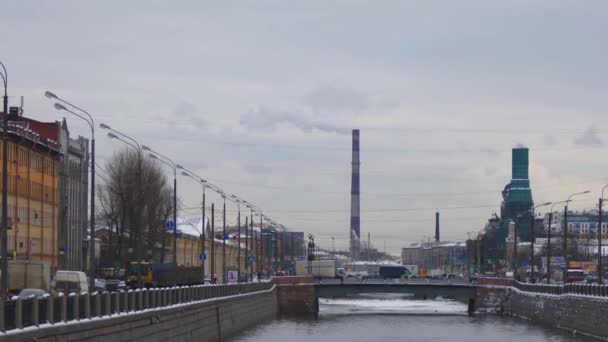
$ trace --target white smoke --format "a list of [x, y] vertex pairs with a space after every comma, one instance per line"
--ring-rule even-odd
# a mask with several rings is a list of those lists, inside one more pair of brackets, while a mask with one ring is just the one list
[[251, 110], [240, 116], [240, 124], [250, 130], [265, 131], [272, 131], [283, 125], [290, 125], [298, 128], [305, 132], [311, 132], [315, 130], [329, 133], [350, 134], [350, 129], [339, 125], [316, 118], [311, 114], [303, 112], [281, 111], [273, 110], [265, 106], [261, 106], [257, 109]]

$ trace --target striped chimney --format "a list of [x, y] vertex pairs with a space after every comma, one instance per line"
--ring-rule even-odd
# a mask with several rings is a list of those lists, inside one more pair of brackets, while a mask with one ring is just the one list
[[351, 208], [350, 231], [350, 247], [351, 257], [358, 260], [360, 249], [360, 173], [359, 146], [359, 139], [360, 135], [358, 129], [353, 129], [352, 134], [352, 165], [351, 188]]

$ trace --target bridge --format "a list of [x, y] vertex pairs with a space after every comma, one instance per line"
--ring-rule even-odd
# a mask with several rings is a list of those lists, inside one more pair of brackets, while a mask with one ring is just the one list
[[475, 300], [477, 296], [477, 287], [469, 281], [464, 279], [390, 279], [386, 280], [380, 279], [368, 279], [364, 280], [352, 279], [338, 280], [332, 279], [330, 280], [322, 280], [316, 281], [314, 286], [316, 297], [327, 298], [353, 297], [359, 294], [366, 293], [379, 293], [410, 294], [416, 298], [427, 299], [433, 299], [438, 297], [452, 299], [469, 304], [469, 312], [473, 312], [475, 308]]

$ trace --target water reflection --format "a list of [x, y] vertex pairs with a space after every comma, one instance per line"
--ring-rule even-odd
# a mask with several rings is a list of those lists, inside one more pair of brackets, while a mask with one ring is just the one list
[[305, 316], [282, 317], [267, 324], [260, 325], [233, 338], [234, 341], [250, 342], [265, 341], [283, 341], [294, 342], [349, 341], [353, 342], [374, 341], [435, 341], [468, 342], [475, 341], [512, 342], [516, 340], [531, 342], [549, 341], [560, 342], [579, 342], [598, 341], [594, 339], [532, 324], [519, 320], [508, 318], [486, 316], [482, 317], [468, 317], [466, 304], [445, 300], [423, 301], [374, 295], [353, 299], [320, 299], [319, 317]]

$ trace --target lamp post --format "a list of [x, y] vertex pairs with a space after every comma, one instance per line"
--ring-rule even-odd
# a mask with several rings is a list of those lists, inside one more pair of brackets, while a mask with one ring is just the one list
[[571, 194], [567, 199], [565, 203], [564, 212], [564, 225], [563, 240], [564, 260], [566, 265], [563, 271], [563, 280], [566, 284], [566, 280], [568, 265], [567, 243], [568, 237], [568, 205], [572, 198], [579, 195], [591, 193], [588, 189], [587, 191], [579, 192]]
[[237, 224], [238, 224], [237, 251], [237, 265], [238, 273], [237, 283], [240, 283], [241, 273], [241, 218], [240, 205], [240, 201], [238, 197], [234, 195], [231, 195], [231, 197], [236, 204], [237, 204], [238, 212]]
[[[256, 255], [256, 268], [258, 273], [261, 273], [262, 267], [261, 268], [262, 254], [262, 234], [261, 236], [262, 228], [262, 210], [258, 207], [249, 202], [243, 200], [243, 202], [251, 211], [251, 223], [250, 221], [251, 226], [252, 238], [254, 233], [253, 229], [254, 221], [253, 217], [255, 211], [255, 214], [260, 216], [260, 229], [259, 242], [257, 242]], [[258, 281], [260, 280], [258, 276]], [[252, 278], [253, 280], [253, 275]]]
[[222, 243], [222, 283], [225, 283], [226, 279], [226, 253], [225, 249], [226, 245], [226, 196], [223, 190], [216, 186], [210, 186], [210, 188], [216, 192], [216, 193], [222, 197], [223, 201], [223, 214], [222, 212], [223, 220]]
[[1, 277], [0, 287], [2, 299], [7, 297], [8, 283], [8, 262], [7, 258], [8, 250], [8, 177], [7, 179], [8, 165], [7, 161], [8, 153], [7, 143], [8, 137], [8, 97], [7, 93], [8, 81], [8, 74], [4, 65], [0, 60], [0, 66], [2, 69], [0, 73], [3, 83], [4, 88], [3, 105], [2, 153], [2, 216], [1, 223], [2, 227], [1, 238]]
[[541, 207], [548, 206], [552, 204], [551, 202], [548, 202], [534, 206], [531, 210], [532, 212], [532, 216], [531, 237], [531, 257], [530, 261], [531, 265], [531, 278], [534, 279], [534, 275], [535, 259], [534, 255], [535, 231], [535, 224], [536, 220], [535, 217], [535, 213], [536, 209]]
[[[107, 135], [109, 138], [118, 140], [136, 150], [138, 154], [138, 187], [139, 193], [138, 210], [136, 216], [136, 229], [135, 236], [142, 239], [141, 224], [141, 220], [143, 212], [142, 203], [144, 199], [142, 179], [143, 175], [142, 164], [142, 149], [139, 143], [133, 138], [123, 133], [118, 131], [103, 123], [101, 123], [99, 127], [108, 131]], [[136, 243], [136, 247], [137, 269], [136, 271], [138, 287], [143, 287], [141, 272], [141, 246], [143, 241]]]
[[[166, 165], [170, 167], [173, 171], [173, 177], [174, 175], [173, 184], [173, 222], [174, 226], [173, 233], [173, 253], [174, 271], [177, 272], [177, 245], [176, 241], [178, 236], [177, 233], [177, 166], [174, 161], [167, 157], [151, 149], [147, 146], [143, 145], [141, 149], [149, 152], [149, 156], [153, 159], [157, 160]], [[174, 277], [174, 281], [177, 279]]]
[[206, 227], [205, 222], [205, 210], [206, 212], [205, 203], [205, 191], [207, 187], [207, 181], [201, 178], [196, 176], [192, 173], [188, 171], [180, 165], [176, 165], [177, 168], [183, 170], [181, 174], [190, 178], [198, 182], [202, 185], [202, 219], [201, 242], [201, 249], [202, 279], [202, 283], [205, 284], [205, 261], [206, 257], [205, 248], [205, 231]]
[[602, 272], [603, 274], [602, 263], [602, 213], [604, 197], [604, 192], [608, 186], [606, 184], [601, 191], [601, 196], [599, 199], [599, 215], [597, 232], [598, 240], [598, 262], [597, 266], [598, 284], [603, 284], [603, 278]]
[[68, 105], [86, 115], [86, 117], [67, 108], [60, 103], [55, 103], [54, 107], [58, 110], [62, 110], [72, 114], [77, 117], [85, 121], [89, 126], [91, 130], [91, 187], [90, 210], [90, 222], [89, 255], [89, 268], [90, 274], [89, 285], [91, 290], [93, 290], [95, 286], [95, 273], [96, 269], [95, 258], [95, 133], [94, 129], [95, 125], [93, 118], [88, 112], [59, 97], [50, 91], [46, 91], [45, 94], [46, 98], [54, 99]]
[[556, 202], [552, 204], [549, 215], [549, 224], [547, 232], [547, 261], [546, 265], [547, 271], [547, 284], [550, 284], [551, 272], [550, 268], [551, 264], [551, 226], [553, 222], [553, 216], [554, 208], [556, 205], [565, 203], [568, 201], [559, 201], [561, 202]]

